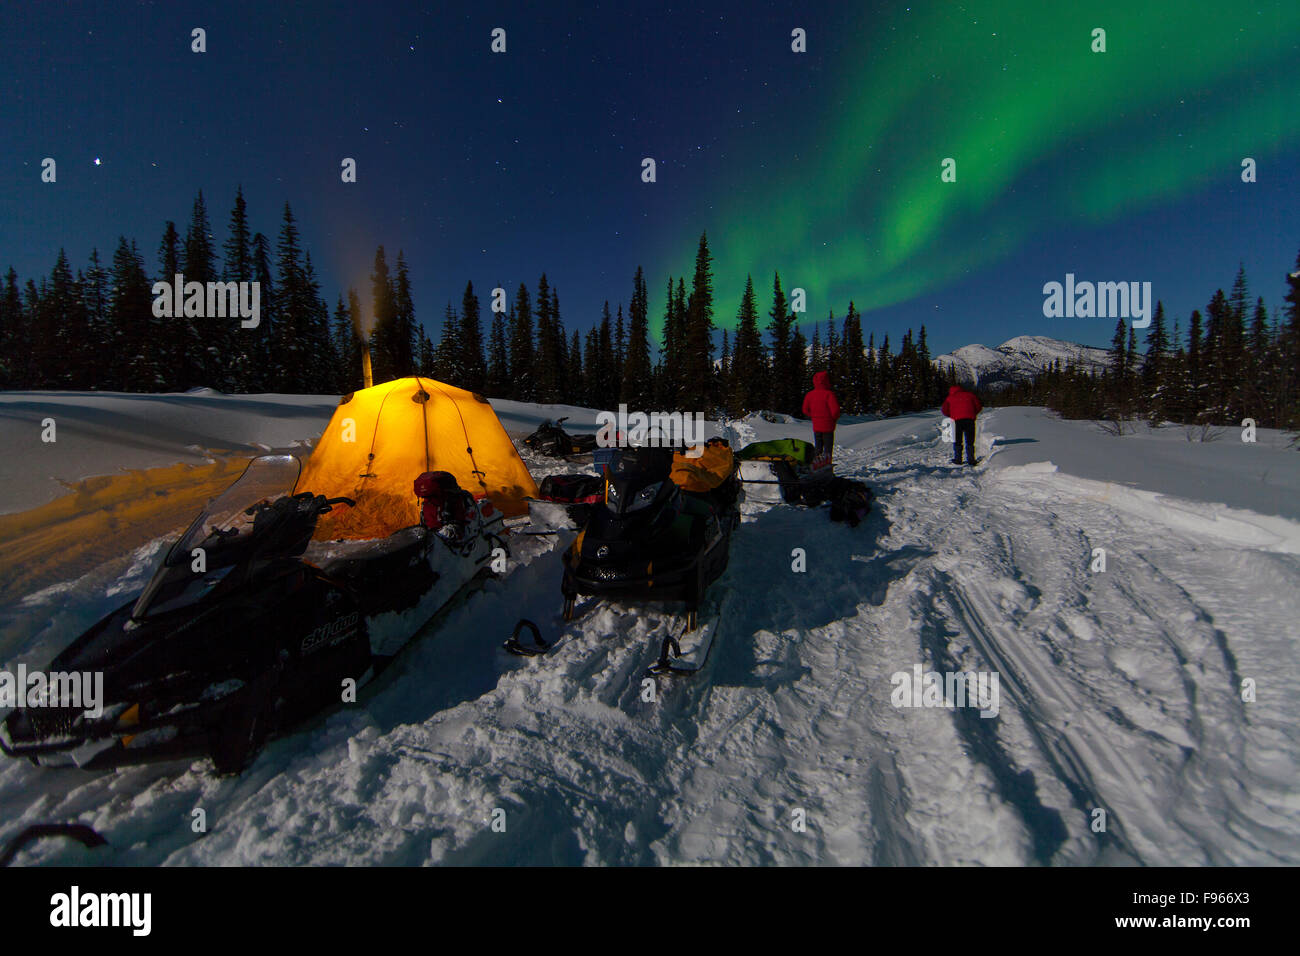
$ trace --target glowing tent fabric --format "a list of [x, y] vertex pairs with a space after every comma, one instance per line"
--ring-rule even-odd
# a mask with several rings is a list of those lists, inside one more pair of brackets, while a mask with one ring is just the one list
[[462, 488], [477, 496], [485, 495], [507, 516], [527, 514], [527, 498], [539, 494], [534, 482], [487, 400], [471, 392], [426, 378], [407, 377], [345, 395], [304, 467], [295, 489], [331, 497], [344, 496], [355, 499], [356, 507], [341, 505], [318, 521], [317, 540], [382, 538], [420, 521], [419, 503], [413, 492], [413, 481], [425, 471], [446, 471], [454, 475]]

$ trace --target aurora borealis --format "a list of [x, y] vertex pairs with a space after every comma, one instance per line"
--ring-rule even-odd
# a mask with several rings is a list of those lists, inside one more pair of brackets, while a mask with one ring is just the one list
[[[752, 262], [777, 260], [817, 301], [833, 303], [840, 314], [851, 296], [862, 312], [905, 301], [1068, 226], [1111, 224], [1147, 207], [1184, 196], [1213, 181], [1236, 183], [1243, 156], [1264, 164], [1285, 156], [1292, 183], [1300, 134], [1300, 69], [1296, 54], [1300, 5], [1265, 6], [1247, 17], [1231, 5], [1208, 3], [1161, 5], [1106, 4], [1064, 5], [1001, 2], [897, 10], [873, 35], [885, 38], [844, 85], [843, 105], [827, 109], [825, 138], [808, 178], [819, 185], [815, 195], [789, 191], [763, 214], [739, 204], [729, 209], [717, 238], [719, 275], [736, 275]], [[940, 181], [941, 159], [956, 159], [956, 182]], [[1094, 27], [1106, 29], [1106, 52], [1092, 52]]]
[[[257, 4], [21, 7], [0, 26], [0, 53], [9, 65], [0, 156], [0, 271], [12, 264], [24, 278], [47, 274], [61, 245], [77, 267], [124, 235], [137, 239], [151, 267], [164, 221], [185, 219], [195, 192], [204, 190], [219, 244], [236, 186], [243, 185], [255, 228], [274, 238], [283, 202], [291, 202], [329, 301], [352, 284], [364, 290], [375, 245], [404, 250], [411, 267], [418, 316], [436, 337], [444, 302], [458, 300], [468, 278], [480, 289], [534, 283], [543, 270], [558, 289], [567, 328], [586, 331], [605, 302], [626, 304], [636, 266], [645, 266], [656, 323], [668, 275], [689, 274], [699, 232], [707, 229], [714, 256], [716, 324], [730, 327], [748, 273], [767, 311], [773, 270], [808, 294], [809, 321], [857, 304], [867, 329], [895, 335], [926, 322], [934, 350], [1037, 333], [1099, 345], [1111, 335], [1107, 324], [1044, 320], [1040, 287], [1071, 272], [1094, 280], [1148, 281], [1173, 317], [1185, 318], [1244, 263], [1255, 293], [1275, 305], [1300, 240], [1300, 4], [1278, 0], [1250, 4], [1004, 2], [863, 4], [721, 3], [698, 9], [506, 3], [484, 11], [334, 4], [288, 13]], [[208, 53], [190, 53], [188, 31], [197, 23], [208, 29]], [[341, 185], [337, 165], [343, 156], [358, 160], [358, 183]], [[44, 156], [60, 159], [58, 185], [39, 182]], [[489, 52], [489, 32], [499, 25], [509, 32], [507, 53]], [[807, 30], [808, 53], [790, 51], [793, 28]], [[641, 183], [640, 161], [656, 158], [657, 182]], [[1257, 161], [1258, 182], [1241, 182], [1242, 158]], [[941, 182], [941, 161], [956, 160], [956, 182]], [[1106, 52], [1092, 52], [1096, 27], [1105, 29]]]

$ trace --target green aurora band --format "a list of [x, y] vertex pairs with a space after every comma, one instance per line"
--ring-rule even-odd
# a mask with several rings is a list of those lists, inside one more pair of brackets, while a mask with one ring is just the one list
[[[863, 22], [858, 74], [807, 127], [825, 134], [799, 155], [798, 173], [780, 161], [737, 194], [728, 185], [706, 184], [724, 198], [709, 233], [714, 262], [716, 325], [731, 328], [746, 275], [752, 273], [764, 312], [774, 270], [780, 270], [784, 288], [803, 287], [809, 296], [806, 320], [822, 320], [832, 307], [841, 316], [852, 298], [861, 313], [906, 301], [1014, 253], [1034, 236], [1065, 226], [1105, 226], [1152, 204], [1175, 200], [1215, 181], [1239, 180], [1244, 156], [1262, 164], [1300, 138], [1300, 73], [1293, 48], [1300, 31], [1300, 4], [1290, 0], [1253, 5], [1192, 0], [1176, 3], [1092, 2], [1082, 11], [1046, 2], [1002, 2], [926, 5], [895, 9], [885, 22]], [[678, 247], [657, 274], [689, 272]], [[956, 182], [940, 181], [943, 158], [956, 159]], [[1105, 28], [1106, 53], [1093, 53], [1092, 30]]]

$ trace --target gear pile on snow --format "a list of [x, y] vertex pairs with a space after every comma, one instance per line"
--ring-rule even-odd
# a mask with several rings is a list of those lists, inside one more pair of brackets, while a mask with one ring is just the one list
[[828, 490], [828, 499], [830, 503], [830, 517], [832, 521], [847, 523], [851, 527], [856, 527], [869, 513], [873, 496], [870, 487], [863, 482], [840, 477], [835, 477], [830, 480]]
[[834, 473], [829, 455], [814, 459], [814, 446], [805, 441], [790, 438], [751, 443], [739, 451], [736, 457], [741, 460], [740, 478], [745, 483], [748, 495], [756, 500], [814, 506], [826, 500], [826, 484]]

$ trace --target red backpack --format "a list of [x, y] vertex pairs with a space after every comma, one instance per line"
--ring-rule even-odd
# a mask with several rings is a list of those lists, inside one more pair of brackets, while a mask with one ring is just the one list
[[414, 492], [422, 501], [422, 525], [436, 532], [447, 525], [462, 525], [469, 520], [469, 510], [472, 506], [472, 498], [460, 488], [456, 478], [446, 471], [425, 472], [414, 480]]

